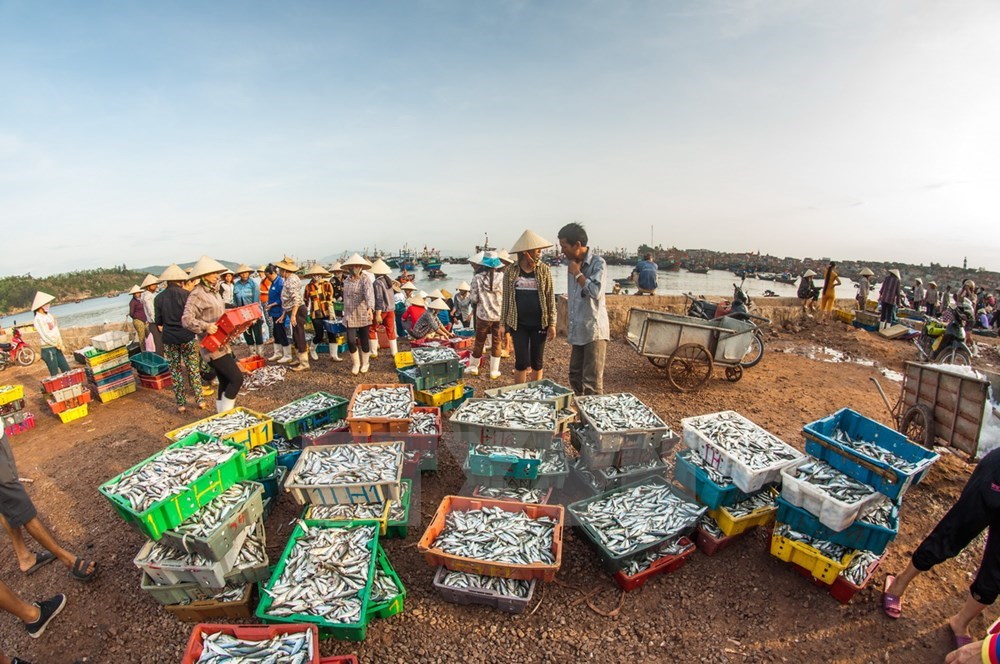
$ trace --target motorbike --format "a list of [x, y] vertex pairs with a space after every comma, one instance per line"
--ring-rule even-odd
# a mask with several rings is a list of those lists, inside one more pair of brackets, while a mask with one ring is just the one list
[[920, 335], [913, 341], [923, 360], [940, 364], [971, 365], [973, 353], [966, 342], [967, 338], [965, 323], [972, 318], [973, 314], [971, 306], [958, 305], [949, 311], [948, 320], [927, 317]]
[[684, 295], [690, 302], [687, 313], [689, 317], [711, 320], [728, 317], [754, 324], [753, 340], [747, 352], [739, 364], [745, 368], [753, 367], [763, 359], [765, 345], [762, 331], [755, 321], [760, 321], [765, 324], [771, 323], [769, 319], [751, 314], [752, 302], [750, 296], [744, 291], [742, 281], [740, 285], [733, 284], [734, 290], [732, 301], [725, 301], [718, 303], [709, 302], [703, 298], [698, 298], [688, 292]]
[[8, 366], [12, 366], [16, 363], [22, 366], [29, 366], [35, 361], [36, 357], [35, 351], [23, 340], [20, 330], [15, 328], [13, 332], [11, 343], [0, 343], [0, 370], [6, 369]]

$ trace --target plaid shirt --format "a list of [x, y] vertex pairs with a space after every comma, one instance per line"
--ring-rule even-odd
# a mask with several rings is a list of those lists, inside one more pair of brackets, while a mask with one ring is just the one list
[[302, 292], [301, 281], [297, 274], [293, 273], [289, 273], [284, 279], [281, 296], [282, 309], [286, 312], [290, 312], [297, 306], [302, 306], [304, 303]]
[[331, 315], [334, 290], [330, 282], [322, 279], [315, 281], [311, 281], [307, 285], [305, 291], [305, 297], [308, 299], [312, 318], [329, 319]]
[[363, 275], [356, 278], [350, 277], [345, 278], [343, 285], [344, 289], [344, 317], [346, 326], [352, 328], [358, 328], [372, 325], [372, 315], [370, 310], [374, 309], [374, 290], [371, 282]]
[[[549, 266], [544, 263], [540, 262], [535, 267], [534, 273], [537, 281], [538, 291], [542, 314], [542, 328], [554, 327], [556, 323], [556, 313], [554, 287]], [[520, 273], [520, 268], [517, 262], [504, 269], [503, 276], [504, 287], [503, 300], [502, 322], [513, 330], [517, 330], [517, 314], [515, 282]]]

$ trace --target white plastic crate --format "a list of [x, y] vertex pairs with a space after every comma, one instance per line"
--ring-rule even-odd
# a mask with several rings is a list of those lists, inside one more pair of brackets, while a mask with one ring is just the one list
[[[397, 457], [397, 471], [394, 479], [371, 483], [329, 484], [307, 484], [299, 481], [299, 475], [310, 455], [318, 453], [331, 446], [309, 446], [304, 448], [298, 460], [289, 473], [284, 485], [285, 491], [289, 492], [295, 501], [300, 505], [313, 504], [368, 504], [400, 499], [400, 484], [403, 468], [403, 455], [401, 450]], [[389, 442], [357, 443], [352, 445], [366, 447], [387, 447], [397, 444], [398, 440]]]
[[[156, 584], [171, 585], [186, 583], [195, 583], [203, 587], [214, 588], [222, 588], [226, 585], [225, 576], [232, 571], [241, 550], [251, 531], [249, 527], [236, 537], [230, 550], [222, 559], [207, 566], [195, 566], [172, 561], [149, 562], [147, 559], [155, 543], [150, 540], [142, 547], [134, 560], [134, 564], [148, 575]], [[258, 536], [262, 536], [264, 523], [258, 522]]]
[[793, 459], [779, 460], [761, 469], [752, 469], [692, 426], [693, 421], [710, 415], [704, 415], [682, 419], [684, 443], [702, 457], [706, 465], [733, 478], [733, 483], [743, 492], [749, 494], [760, 490], [768, 484], [780, 482], [783, 469], [799, 463], [804, 458], [803, 454], [750, 420], [730, 411], [725, 412], [736, 415], [748, 425], [756, 428], [770, 435], [781, 445], [795, 455]]
[[868, 497], [862, 499], [855, 503], [845, 503], [824, 492], [814, 485], [793, 476], [794, 470], [807, 460], [801, 460], [795, 464], [782, 470], [781, 475], [782, 486], [781, 491], [782, 498], [793, 505], [804, 509], [817, 517], [823, 525], [837, 532], [841, 532], [851, 526], [862, 513], [866, 512], [869, 506], [883, 498], [882, 494], [875, 491]]
[[109, 331], [96, 336], [90, 339], [92, 346], [103, 351], [110, 351], [127, 345], [129, 341], [129, 334], [119, 331]]

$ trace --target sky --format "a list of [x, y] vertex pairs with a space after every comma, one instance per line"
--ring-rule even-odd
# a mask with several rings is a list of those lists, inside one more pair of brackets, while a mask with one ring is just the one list
[[1000, 270], [1000, 84], [1000, 4], [994, 0], [856, 0], [540, 1], [415, 0], [391, 2], [0, 1], [0, 225], [3, 235], [0, 274], [44, 274], [125, 263], [135, 267], [193, 260], [203, 254], [241, 262], [325, 257], [345, 250], [431, 246], [469, 255], [487, 232], [493, 245], [509, 247], [526, 227], [554, 241], [559, 228], [570, 220], [584, 223], [593, 247], [635, 249], [640, 243], [804, 257], [938, 263]]

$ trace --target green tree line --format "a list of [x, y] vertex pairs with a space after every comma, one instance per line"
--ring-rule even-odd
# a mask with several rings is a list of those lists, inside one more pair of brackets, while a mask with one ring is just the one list
[[129, 290], [133, 284], [139, 284], [145, 275], [129, 269], [124, 265], [114, 267], [77, 271], [38, 278], [29, 275], [0, 277], [0, 313], [11, 313], [25, 310], [30, 307], [36, 291], [42, 291], [52, 294], [60, 301], [72, 300], [118, 293]]

